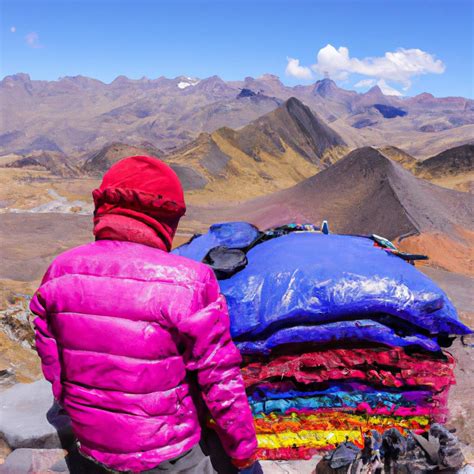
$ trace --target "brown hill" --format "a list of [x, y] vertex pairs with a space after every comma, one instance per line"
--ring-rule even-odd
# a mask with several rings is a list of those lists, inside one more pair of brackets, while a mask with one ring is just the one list
[[415, 169], [416, 174], [421, 177], [442, 186], [463, 191], [473, 192], [474, 188], [474, 144], [467, 144], [445, 150], [437, 155], [420, 162]]
[[418, 168], [419, 175], [424, 178], [435, 178], [444, 177], [450, 175], [454, 176], [460, 174], [474, 171], [474, 144], [468, 144], [448, 149], [438, 154], [419, 163]]
[[193, 200], [204, 202], [209, 199], [209, 193], [216, 193], [220, 200], [241, 200], [246, 199], [288, 187], [326, 168], [331, 162], [335, 161], [347, 151], [343, 139], [301, 102], [294, 98], [290, 98], [275, 110], [266, 114], [239, 130], [222, 128], [211, 134], [203, 133], [195, 140], [165, 157], [171, 166], [189, 166], [206, 178], [206, 182], [199, 186], [202, 190], [191, 195]]
[[[398, 239], [405, 248], [422, 250], [432, 256], [432, 261], [443, 268], [473, 274], [470, 245], [474, 242], [474, 222], [472, 218], [473, 198], [470, 194], [442, 188], [417, 178], [398, 164], [387, 158], [374, 148], [366, 147], [354, 151], [334, 165], [320, 173], [288, 189], [249, 201], [231, 210], [224, 209], [211, 211], [215, 219], [245, 219], [261, 227], [269, 227], [293, 221], [318, 223], [327, 218], [332, 230], [339, 233], [366, 234], [375, 233], [391, 239]], [[201, 211], [201, 220], [209, 211]]]
[[[166, 154], [149, 143], [138, 146], [121, 143], [114, 143], [104, 147], [99, 151], [86, 159], [82, 167], [82, 172], [90, 176], [101, 177], [113, 164], [122, 159], [131, 156], [144, 155], [164, 159]], [[170, 164], [179, 177], [184, 189], [187, 190], [199, 189], [205, 186], [207, 182], [206, 178], [198, 171], [184, 164]]]
[[78, 177], [81, 173], [79, 167], [69, 161], [65, 155], [58, 152], [47, 151], [43, 152], [35, 152], [27, 154], [5, 164], [4, 167], [9, 168], [15, 168], [37, 170], [44, 170], [49, 171], [52, 175], [64, 177]]
[[105, 146], [93, 155], [86, 159], [82, 167], [82, 171], [91, 176], [102, 176], [104, 172], [108, 170], [113, 164], [122, 159], [129, 156], [145, 155], [149, 156], [153, 156], [158, 158], [163, 157], [164, 153], [150, 144], [145, 144], [138, 146], [116, 142]]
[[377, 148], [387, 157], [397, 162], [405, 168], [411, 171], [417, 176], [432, 182], [440, 186], [461, 191], [465, 191], [472, 192], [474, 177], [474, 144], [466, 144], [457, 147], [449, 148], [435, 156], [421, 161], [416, 159], [398, 147], [390, 146], [386, 146]]
[[418, 163], [418, 160], [403, 150], [397, 147], [393, 146], [384, 146], [377, 149], [387, 157], [394, 161], [398, 163], [406, 169], [413, 171]]

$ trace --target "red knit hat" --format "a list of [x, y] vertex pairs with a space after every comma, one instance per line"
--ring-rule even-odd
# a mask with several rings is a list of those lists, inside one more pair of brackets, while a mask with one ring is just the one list
[[160, 248], [169, 252], [180, 219], [186, 211], [182, 186], [175, 172], [167, 165], [156, 158], [145, 156], [132, 156], [115, 163], [104, 176], [100, 188], [93, 191], [93, 196], [95, 205], [94, 220], [94, 233], [96, 239], [125, 240]]

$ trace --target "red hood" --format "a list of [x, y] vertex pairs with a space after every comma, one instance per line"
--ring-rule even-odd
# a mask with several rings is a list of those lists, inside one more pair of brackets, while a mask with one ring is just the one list
[[103, 239], [129, 241], [143, 244], [169, 251], [180, 219], [186, 211], [182, 186], [175, 172], [167, 165], [156, 158], [145, 156], [133, 156], [122, 160], [113, 165], [105, 175], [99, 188], [92, 192], [95, 204], [94, 221], [94, 234], [97, 240]]

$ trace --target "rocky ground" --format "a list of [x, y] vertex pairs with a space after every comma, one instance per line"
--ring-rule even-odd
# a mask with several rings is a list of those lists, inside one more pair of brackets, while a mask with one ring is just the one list
[[[75, 454], [71, 455], [71, 443], [73, 439], [68, 417], [57, 407], [53, 405], [50, 383], [42, 379], [28, 384], [17, 384], [2, 393], [0, 397], [0, 417], [2, 421], [0, 433], [0, 473], [11, 474], [40, 473], [63, 473], [76, 472], [73, 467], [75, 463]], [[263, 473], [280, 473], [308, 474], [313, 472], [319, 458], [315, 456], [314, 460], [302, 462], [276, 462], [266, 461], [261, 463]], [[90, 474], [88, 470], [82, 474]]]

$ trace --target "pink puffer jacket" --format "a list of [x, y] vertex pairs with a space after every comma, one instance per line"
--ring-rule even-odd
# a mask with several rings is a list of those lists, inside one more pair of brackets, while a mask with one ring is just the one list
[[31, 303], [31, 310], [40, 317], [35, 319], [38, 350], [46, 378], [53, 384], [54, 395], [69, 413], [82, 452], [113, 469], [137, 472], [155, 467], [163, 461], [176, 457], [199, 442], [201, 432], [196, 407], [191, 397], [187, 373], [194, 372], [200, 392], [215, 422], [224, 447], [228, 455], [236, 459], [242, 459], [252, 456], [256, 447], [255, 431], [239, 368], [240, 356], [230, 337], [227, 308], [212, 271], [203, 265], [149, 246], [123, 241], [101, 240], [65, 252], [53, 261]]

